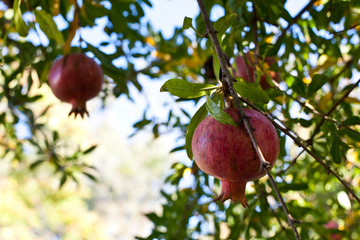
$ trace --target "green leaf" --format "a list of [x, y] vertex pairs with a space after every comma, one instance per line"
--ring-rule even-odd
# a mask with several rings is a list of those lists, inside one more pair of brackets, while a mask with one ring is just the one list
[[41, 9], [35, 9], [34, 12], [36, 18], [36, 22], [39, 24], [40, 28], [46, 35], [49, 39], [53, 39], [57, 44], [57, 47], [61, 48], [64, 44], [64, 39], [62, 34], [58, 29], [56, 24], [53, 19], [52, 15]]
[[247, 82], [241, 78], [237, 78], [237, 82], [234, 83], [234, 87], [235, 91], [241, 95], [242, 97], [247, 98], [251, 100], [256, 103], [265, 104], [269, 102], [269, 97], [266, 92], [262, 89], [259, 83], [255, 82]]
[[161, 217], [160, 217], [155, 213], [151, 212], [153, 213], [150, 213], [146, 214], [146, 217], [154, 223], [157, 224], [161, 221]]
[[192, 139], [196, 128], [202, 120], [206, 117], [208, 112], [206, 107], [206, 103], [204, 103], [198, 110], [194, 115], [192, 119], [191, 119], [186, 132], [186, 141], [185, 146], [188, 157], [192, 160], [193, 156], [192, 149]]
[[86, 154], [88, 154], [95, 150], [97, 146], [98, 145], [94, 145], [90, 147], [83, 152], [84, 156]]
[[14, 3], [13, 8], [14, 6], [14, 22], [16, 30], [19, 34], [20, 36], [25, 37], [28, 35], [29, 28], [22, 18], [22, 13], [20, 8], [21, 2], [21, 0], [15, 0]]
[[341, 150], [340, 146], [341, 142], [338, 138], [335, 138], [331, 147], [331, 150], [330, 150], [333, 161], [338, 164], [341, 163], [342, 157]]
[[306, 128], [310, 127], [313, 123], [311, 120], [308, 120], [301, 118], [299, 120], [300, 125]]
[[67, 176], [65, 172], [64, 172], [60, 180], [59, 187], [60, 190], [66, 182], [67, 180]]
[[87, 172], [82, 172], [83, 174], [91, 180], [95, 182], [97, 182], [97, 178], [93, 175]]
[[28, 167], [32, 170], [39, 166], [40, 164], [46, 162], [43, 160], [38, 160], [34, 162]]
[[162, 92], [167, 91], [176, 96], [187, 99], [197, 98], [206, 95], [207, 92], [214, 90], [219, 87], [211, 84], [197, 83], [191, 83], [185, 80], [181, 79], [171, 79], [164, 83], [160, 90]]
[[360, 125], [360, 117], [356, 116], [351, 116], [353, 117], [350, 117], [341, 123], [344, 125], [350, 126], [355, 125]]
[[220, 68], [221, 68], [219, 59], [215, 52], [214, 51], [213, 58], [213, 67], [216, 79], [219, 80], [220, 78]]
[[232, 23], [236, 21], [237, 15], [236, 13], [232, 13], [227, 15], [226, 15], [220, 18], [214, 23], [214, 27], [217, 32], [218, 32], [218, 35], [221, 39], [221, 37], [231, 25]]
[[183, 150], [185, 149], [185, 146], [179, 146], [177, 147], [176, 147], [171, 150], [170, 149], [170, 153], [171, 153]]
[[328, 78], [327, 77], [323, 75], [315, 74], [312, 78], [312, 80], [308, 87], [308, 96], [311, 96], [319, 90], [322, 86], [328, 82]]
[[229, 115], [216, 104], [213, 100], [208, 97], [207, 96], [206, 107], [210, 115], [214, 118], [219, 122], [223, 124], [228, 124], [234, 126], [238, 126], [238, 123]]
[[299, 191], [305, 190], [308, 189], [308, 183], [304, 182], [302, 183], [293, 183], [281, 185], [278, 187], [281, 192], [286, 192], [290, 190]]
[[189, 28], [193, 28], [192, 23], [192, 18], [186, 17], [185, 16], [183, 23], [182, 31], [183, 30], [185, 30]]
[[352, 130], [344, 128], [342, 131], [349, 137], [355, 141], [360, 142], [360, 133], [354, 130]]

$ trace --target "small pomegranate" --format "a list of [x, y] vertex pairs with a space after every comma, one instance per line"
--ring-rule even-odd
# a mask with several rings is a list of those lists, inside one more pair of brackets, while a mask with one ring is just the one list
[[[339, 229], [339, 226], [337, 222], [333, 220], [331, 220], [325, 224], [324, 225], [325, 228], [328, 229]], [[333, 233], [329, 235], [332, 240], [341, 240], [343, 237], [344, 236], [340, 233]]]
[[73, 112], [76, 118], [78, 113], [83, 118], [84, 114], [88, 114], [86, 107], [86, 101], [95, 97], [100, 92], [103, 80], [103, 73], [101, 67], [92, 59], [82, 53], [73, 53], [64, 56], [57, 60], [50, 69], [49, 76], [49, 84], [55, 96], [62, 101], [72, 104], [72, 109], [69, 114], [69, 117]]
[[[243, 207], [248, 207], [245, 195], [245, 186], [248, 181], [255, 180], [265, 175], [265, 171], [260, 172], [260, 161], [243, 124], [238, 125], [237, 127], [220, 123], [211, 116], [207, 116], [198, 126], [194, 133], [192, 141], [192, 149], [195, 161], [200, 169], [206, 173], [215, 177], [222, 181], [222, 191], [218, 198], [223, 202], [230, 198], [235, 202], [239, 201]], [[270, 121], [260, 113], [251, 109], [244, 109], [245, 113], [250, 119], [251, 126], [255, 129], [253, 133], [265, 158], [272, 167], [277, 158], [279, 150], [279, 142], [278, 135], [274, 127]], [[241, 119], [238, 109], [234, 108], [229, 108], [225, 110], [235, 121], [240, 123]]]
[[[236, 68], [234, 72], [234, 77], [240, 77], [244, 79], [245, 81], [250, 82], [255, 82], [254, 75], [254, 65], [255, 67], [254, 53], [252, 52], [247, 52], [245, 55], [247, 59], [248, 63], [249, 64], [246, 63], [245, 58], [244, 56], [240, 56], [236, 57]], [[276, 64], [276, 60], [272, 57], [266, 57], [265, 59], [265, 63], [263, 63], [263, 69], [266, 73], [268, 75], [277, 82], [281, 82], [281, 77], [280, 73], [276, 72], [270, 70], [270, 67], [274, 64]], [[271, 87], [267, 81], [267, 76], [263, 74], [260, 78], [260, 82], [261, 87], [265, 90]], [[260, 62], [264, 60], [260, 59], [259, 59]]]

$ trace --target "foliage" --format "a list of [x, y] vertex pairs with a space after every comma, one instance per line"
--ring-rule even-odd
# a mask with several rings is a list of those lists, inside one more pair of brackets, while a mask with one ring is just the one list
[[[148, 213], [147, 217], [154, 223], [153, 231], [146, 239], [197, 239], [206, 237], [213, 239], [294, 239], [293, 234], [271, 184], [264, 178], [256, 181], [246, 190], [250, 208], [244, 209], [237, 204], [228, 203], [224, 204], [212, 201], [219, 189], [219, 182], [199, 171], [192, 161], [191, 140], [195, 128], [208, 113], [225, 123], [229, 123], [229, 118], [223, 114], [225, 91], [218, 81], [221, 76], [220, 66], [207, 34], [201, 13], [194, 19], [184, 16], [184, 27], [174, 30], [174, 35], [168, 39], [152, 29], [151, 24], [144, 22], [144, 6], [152, 7], [149, 0], [118, 0], [114, 1], [96, 0], [83, 0], [80, 7], [73, 1], [15, 0], [12, 9], [0, 12], [1, 72], [0, 101], [5, 110], [0, 115], [0, 129], [1, 158], [27, 165], [30, 170], [41, 164], [50, 164], [59, 175], [60, 186], [70, 179], [76, 180], [76, 173], [82, 173], [94, 180], [93, 168], [80, 160], [82, 156], [91, 153], [94, 147], [90, 146], [86, 149], [72, 149], [60, 144], [61, 135], [47, 126], [47, 112], [51, 106], [43, 105], [40, 110], [34, 106], [44, 97], [38, 88], [47, 85], [47, 75], [53, 61], [64, 53], [83, 51], [95, 57], [102, 66], [105, 76], [105, 84], [100, 97], [106, 107], [106, 98], [124, 95], [131, 99], [128, 86], [133, 85], [141, 92], [143, 87], [139, 80], [141, 74], [155, 80], [165, 74], [172, 75], [160, 90], [171, 92], [177, 102], [192, 101], [199, 110], [192, 116], [183, 109], [178, 113], [170, 110], [168, 120], [164, 122], [146, 116], [133, 125], [135, 129], [140, 130], [149, 125], [153, 127], [154, 137], [167, 133], [159, 130], [159, 126], [164, 126], [168, 129], [180, 129], [186, 140], [185, 144], [174, 149], [186, 153], [190, 159], [174, 164], [165, 185], [176, 187], [174, 191], [163, 191], [164, 202], [162, 214]], [[285, 0], [275, 1], [208, 0], [205, 4], [209, 13], [216, 6], [224, 10], [225, 15], [213, 23], [222, 48], [232, 63], [236, 57], [252, 50], [263, 58], [271, 56], [277, 60], [277, 65], [270, 67], [281, 74], [283, 81], [275, 85], [267, 75], [271, 88], [262, 90], [258, 81], [265, 72], [260, 63], [256, 68], [257, 81], [254, 85], [238, 79], [234, 86], [238, 94], [245, 99], [245, 105], [254, 107], [263, 112], [278, 125], [280, 139], [280, 153], [272, 174], [289, 210], [294, 218], [301, 222], [296, 225], [302, 239], [331, 239], [331, 233], [341, 234], [344, 240], [360, 238], [360, 204], [357, 197], [360, 191], [359, 158], [360, 127], [359, 108], [359, 20], [360, 2], [339, 0], [311, 0], [297, 16], [291, 16], [285, 6]], [[82, 33], [83, 29], [96, 27], [98, 19], [105, 19], [107, 23], [102, 30], [109, 38], [94, 47]], [[203, 65], [211, 55], [214, 59], [210, 69], [215, 72], [214, 78], [209, 78]], [[17, 128], [18, 124], [25, 124], [30, 131], [26, 138], [18, 137]], [[29, 161], [27, 148], [35, 149], [37, 161]], [[326, 229], [325, 224], [331, 220], [337, 221], [338, 229]], [[148, 65], [140, 69], [135, 65], [138, 60], [145, 60]], [[180, 187], [184, 181], [188, 187]]]

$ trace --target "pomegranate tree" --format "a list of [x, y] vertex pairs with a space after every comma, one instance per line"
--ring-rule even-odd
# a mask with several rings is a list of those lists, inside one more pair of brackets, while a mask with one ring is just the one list
[[64, 56], [57, 60], [50, 69], [49, 76], [49, 84], [56, 97], [65, 102], [72, 104], [72, 109], [69, 114], [75, 113], [75, 118], [79, 113], [82, 118], [86, 114], [88, 114], [86, 107], [86, 101], [98, 95], [101, 89], [103, 78], [103, 73], [101, 67], [92, 59], [82, 53], [73, 53]]
[[[222, 191], [218, 198], [223, 202], [229, 198], [235, 202], [239, 201], [244, 207], [248, 207], [245, 195], [245, 186], [248, 181], [255, 180], [265, 175], [265, 171], [260, 172], [260, 161], [243, 124], [235, 126], [220, 123], [211, 116], [207, 116], [198, 126], [194, 133], [192, 141], [192, 149], [195, 161], [200, 169], [206, 173], [215, 177], [222, 181]], [[250, 119], [250, 123], [254, 129], [253, 133], [265, 158], [272, 167], [277, 158], [279, 150], [279, 142], [278, 135], [273, 125], [267, 118], [257, 111], [250, 109], [244, 109], [245, 113]], [[241, 119], [238, 109], [234, 108], [229, 108], [224, 111], [229, 114], [236, 122], [240, 123]]]
[[[236, 63], [236, 68], [234, 72], [234, 77], [240, 77], [244, 79], [245, 81], [250, 82], [255, 82], [254, 73], [255, 64], [254, 53], [252, 52], [248, 52], [245, 54], [246, 58], [246, 60], [244, 56], [238, 56], [235, 61]], [[259, 82], [261, 86], [264, 90], [269, 88], [271, 87], [267, 81], [267, 75], [277, 82], [281, 82], [281, 77], [280, 73], [270, 70], [270, 67], [274, 64], [276, 64], [276, 60], [272, 57], [266, 57], [265, 60], [259, 59], [259, 63], [262, 67], [262, 71], [265, 73], [260, 77], [260, 82]]]

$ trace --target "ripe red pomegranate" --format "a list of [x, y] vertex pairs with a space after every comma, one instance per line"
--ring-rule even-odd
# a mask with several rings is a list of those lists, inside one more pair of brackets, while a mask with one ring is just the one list
[[[238, 56], [236, 59], [236, 68], [234, 72], [234, 77], [240, 77], [244, 79], [245, 81], [250, 82], [255, 82], [254, 73], [255, 60], [254, 59], [254, 53], [252, 52], [247, 52], [245, 55], [247, 59], [247, 65], [244, 56]], [[263, 69], [267, 75], [268, 75], [274, 80], [277, 82], [281, 82], [281, 77], [280, 73], [272, 71], [269, 68], [274, 64], [276, 64], [276, 60], [272, 57], [266, 57], [265, 59], [265, 63], [262, 63], [263, 59], [259, 59], [260, 63], [263, 67]], [[261, 87], [265, 90], [271, 87], [267, 80], [267, 76], [265, 74], [260, 77], [260, 82]]]
[[49, 76], [49, 84], [56, 97], [65, 102], [72, 104], [72, 109], [68, 116], [74, 113], [76, 118], [78, 113], [82, 118], [84, 114], [88, 114], [86, 107], [86, 101], [98, 95], [101, 89], [103, 78], [103, 73], [101, 67], [92, 59], [82, 53], [73, 53], [64, 56], [57, 60], [50, 69]]
[[[194, 133], [192, 141], [192, 149], [195, 160], [199, 168], [206, 173], [215, 177], [222, 181], [222, 191], [218, 198], [223, 202], [228, 199], [235, 201], [239, 201], [244, 207], [248, 207], [245, 195], [245, 186], [248, 181], [255, 180], [265, 175], [265, 171], [260, 172], [260, 164], [259, 159], [243, 124], [235, 127], [230, 125], [222, 124], [217, 121], [212, 116], [207, 116], [198, 126]], [[250, 109], [244, 109], [245, 113], [250, 118], [250, 122], [254, 130], [254, 135], [266, 160], [273, 166], [277, 158], [279, 150], [279, 142], [278, 135], [273, 125], [267, 118], [257, 111]], [[237, 123], [241, 121], [238, 109], [234, 108], [229, 108], [225, 110]]]

